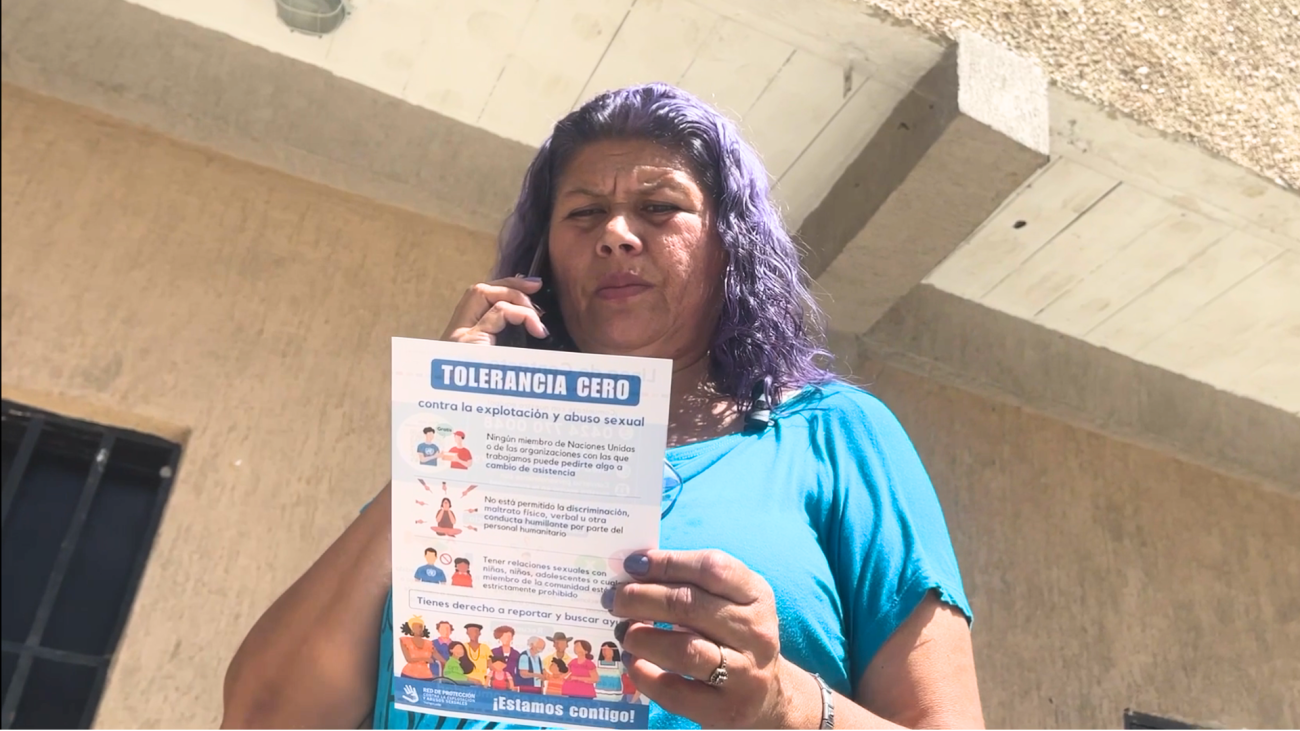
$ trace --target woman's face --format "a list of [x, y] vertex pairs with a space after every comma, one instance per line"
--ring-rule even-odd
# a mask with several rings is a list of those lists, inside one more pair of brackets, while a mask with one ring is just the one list
[[587, 352], [653, 356], [680, 359], [701, 357], [707, 352], [718, 318], [726, 259], [715, 229], [713, 202], [698, 182], [685, 156], [646, 140], [610, 140], [588, 144], [577, 152], [559, 177], [549, 233], [551, 267], [567, 329], [580, 349]]
[[607, 646], [602, 646], [601, 651], [602, 659], [606, 661], [613, 661], [613, 656], [614, 648]]
[[441, 502], [441, 507], [446, 508], [451, 508], [451, 501], [447, 498], [443, 498]]
[[466, 653], [464, 646], [458, 643], [458, 644], [451, 646], [451, 654], [456, 657], [463, 657]]

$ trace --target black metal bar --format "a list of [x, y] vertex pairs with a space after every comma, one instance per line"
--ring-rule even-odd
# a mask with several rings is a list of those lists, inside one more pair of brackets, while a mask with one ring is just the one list
[[[109, 430], [102, 437], [81, 495], [62, 542], [25, 644], [32, 646], [38, 646], [42, 637], [88, 516], [101, 479], [110, 458], [115, 435]], [[0, 726], [10, 729], [35, 656], [29, 652], [20, 656], [15, 668], [8, 691], [0, 708]]]
[[87, 702], [77, 727], [79, 729], [87, 729], [91, 727], [98, 709], [98, 705], [110, 667], [109, 658], [106, 658], [106, 662], [97, 670]]
[[[105, 647], [105, 652], [110, 658], [115, 654], [117, 645], [129, 619], [135, 596], [141, 582], [178, 469], [181, 456], [181, 451], [178, 445], [167, 443], [172, 451], [166, 467], [167, 471], [160, 481], [152, 512], [145, 530], [145, 536], [137, 551], [131, 571], [127, 578], [122, 605]], [[89, 696], [90, 701], [87, 710], [88, 717], [83, 717], [81, 728], [89, 728], [93, 719], [108, 671], [107, 663], [98, 675]]]
[[44, 426], [45, 421], [44, 417], [35, 413], [30, 419], [22, 440], [16, 453], [15, 458], [3, 480], [0, 499], [0, 523], [6, 522], [11, 505]]
[[38, 658], [57, 662], [95, 667], [103, 666], [108, 664], [108, 658], [100, 655], [92, 655], [37, 646], [31, 646], [9, 641], [0, 641], [0, 650], [17, 655], [29, 653]]

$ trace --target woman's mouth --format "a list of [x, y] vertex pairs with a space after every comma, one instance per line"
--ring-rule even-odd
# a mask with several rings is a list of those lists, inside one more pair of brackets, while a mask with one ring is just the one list
[[651, 289], [653, 285], [639, 276], [628, 273], [617, 273], [608, 275], [601, 279], [596, 290], [596, 296], [605, 300], [627, 300]]

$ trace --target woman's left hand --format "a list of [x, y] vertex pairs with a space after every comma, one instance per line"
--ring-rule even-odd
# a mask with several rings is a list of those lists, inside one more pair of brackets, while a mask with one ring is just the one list
[[[669, 712], [714, 728], [779, 728], [791, 726], [790, 712], [801, 704], [790, 704], [791, 695], [806, 691], [813, 679], [781, 656], [778, 621], [773, 592], [765, 580], [734, 557], [717, 550], [696, 551], [650, 551], [634, 554], [625, 561], [625, 568], [637, 581], [608, 590], [602, 600], [616, 617], [632, 620], [620, 640], [624, 649], [624, 663], [635, 687]], [[725, 659], [725, 681], [714, 686], [707, 683]], [[653, 622], [673, 624], [678, 630], [654, 628]]]

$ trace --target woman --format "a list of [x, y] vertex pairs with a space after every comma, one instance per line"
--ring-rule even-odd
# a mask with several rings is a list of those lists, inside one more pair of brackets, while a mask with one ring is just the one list
[[449, 658], [443, 670], [443, 677], [458, 683], [464, 683], [477, 682], [471, 680], [469, 675], [474, 669], [473, 663], [468, 659], [465, 645], [459, 641], [453, 641], [450, 646], [449, 653]]
[[597, 696], [604, 700], [620, 700], [622, 695], [622, 679], [623, 669], [619, 651], [615, 643], [606, 641], [600, 645], [600, 654], [596, 661], [598, 676], [595, 686]]
[[[432, 528], [434, 532], [444, 536], [453, 537], [461, 533], [460, 529], [455, 528], [456, 518], [455, 514], [452, 510], [452, 504], [449, 498], [445, 497], [441, 500], [439, 509], [436, 514], [436, 525]], [[444, 482], [444, 491], [446, 486]]]
[[424, 680], [429, 680], [434, 677], [431, 666], [435, 656], [435, 649], [430, 638], [430, 633], [421, 617], [415, 616], [402, 625], [401, 630], [403, 634], [399, 641], [402, 653], [406, 663], [400, 673], [401, 677]]
[[583, 698], [596, 698], [596, 684], [599, 678], [596, 664], [592, 659], [592, 646], [588, 641], [579, 639], [574, 642], [574, 648], [575, 658], [568, 663], [568, 675], [563, 684], [561, 691], [564, 696]]
[[[494, 280], [470, 287], [452, 316], [443, 339], [491, 346], [509, 324], [578, 351], [668, 358], [674, 362], [667, 456], [686, 483], [661, 523], [661, 549], [630, 555], [624, 567], [635, 580], [607, 592], [631, 684], [650, 701], [651, 726], [817, 728], [830, 722], [846, 728], [983, 726], [968, 625], [970, 613], [940, 506], [914, 448], [893, 415], [872, 396], [834, 380], [825, 368], [817, 314], [794, 244], [769, 196], [767, 173], [730, 120], [671, 85], [653, 84], [603, 93], [561, 120], [525, 175], [518, 203], [503, 232]], [[361, 723], [369, 712], [378, 727], [434, 727], [442, 720], [393, 709], [387, 590], [378, 584], [390, 561], [387, 489], [256, 625], [228, 672], [227, 711], [230, 724], [343, 725]], [[331, 654], [330, 703], [319, 704], [321, 678], [313, 676], [310, 694], [292, 670], [313, 659], [310, 646], [339, 646], [348, 647], [347, 665]], [[366, 689], [361, 675], [376, 668], [372, 630], [380, 625], [378, 688]], [[538, 278], [519, 277], [546, 243]], [[332, 633], [333, 643], [307, 643], [305, 628]]]

